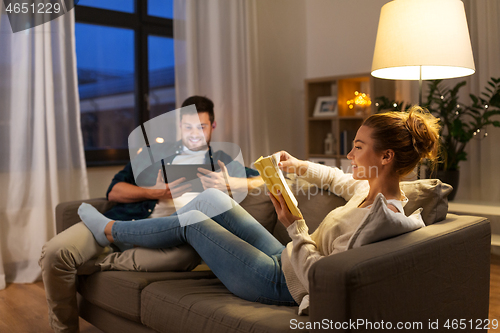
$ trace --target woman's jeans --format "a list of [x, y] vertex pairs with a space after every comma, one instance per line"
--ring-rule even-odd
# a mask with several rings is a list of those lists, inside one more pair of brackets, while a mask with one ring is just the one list
[[296, 305], [288, 290], [283, 272], [281, 268], [281, 256], [284, 246], [247, 212], [227, 195], [217, 189], [208, 189], [202, 193], [172, 216], [166, 217], [133, 221], [117, 222], [113, 224], [112, 232], [113, 240], [151, 248], [165, 248], [188, 243], [194, 248], [214, 273], [231, 292], [244, 299], [268, 304], [289, 305]]

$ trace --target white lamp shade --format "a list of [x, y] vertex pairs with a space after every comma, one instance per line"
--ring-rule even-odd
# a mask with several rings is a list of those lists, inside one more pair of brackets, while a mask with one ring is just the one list
[[467, 22], [463, 3], [459, 0], [394, 0], [384, 5], [381, 11], [376, 41], [371, 73], [374, 77], [390, 79], [419, 80], [421, 72], [423, 80], [441, 79], [466, 76], [474, 73], [475, 69]]

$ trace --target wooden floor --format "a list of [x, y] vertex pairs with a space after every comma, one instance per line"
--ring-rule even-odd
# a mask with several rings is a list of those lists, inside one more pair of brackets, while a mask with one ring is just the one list
[[[489, 319], [491, 320], [495, 319], [499, 321], [500, 326], [500, 256], [493, 255], [491, 256], [490, 275], [490, 294]], [[500, 333], [500, 328], [498, 330]]]
[[[44, 287], [42, 282], [38, 282], [33, 284], [9, 284], [5, 290], [0, 291], [0, 333], [53, 333], [48, 323], [48, 309], [45, 297]], [[81, 333], [104, 333], [102, 331], [80, 318], [80, 329]]]
[[[53, 332], [48, 325], [48, 316], [46, 300], [42, 282], [38, 282], [33, 284], [9, 284], [5, 290], [0, 291], [0, 333], [49, 333]], [[496, 256], [492, 255], [491, 259], [490, 300], [489, 316], [490, 320], [496, 319], [500, 321], [500, 256]], [[103, 333], [102, 331], [80, 318], [80, 327], [81, 333]]]

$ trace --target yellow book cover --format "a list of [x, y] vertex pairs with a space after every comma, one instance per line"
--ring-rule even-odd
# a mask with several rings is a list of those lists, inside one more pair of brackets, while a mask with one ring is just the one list
[[282, 172], [278, 166], [280, 155], [278, 153], [265, 157], [261, 157], [254, 163], [255, 167], [259, 172], [265, 182], [268, 189], [274, 196], [277, 200], [277, 191], [280, 191], [290, 211], [294, 216], [303, 217], [298, 207], [298, 202], [287, 183]]

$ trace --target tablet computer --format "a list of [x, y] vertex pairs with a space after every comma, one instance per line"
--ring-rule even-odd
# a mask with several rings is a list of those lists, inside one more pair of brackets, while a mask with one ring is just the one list
[[[184, 182], [188, 182], [192, 185], [191, 192], [203, 192], [204, 190], [201, 180], [197, 175], [199, 173], [198, 168], [202, 168], [207, 170], [212, 171], [212, 166], [209, 164], [175, 164], [171, 165], [164, 165], [166, 176], [166, 182], [169, 183], [178, 179], [184, 177], [186, 178]], [[219, 165], [214, 165], [215, 172], [219, 171], [220, 169]]]

